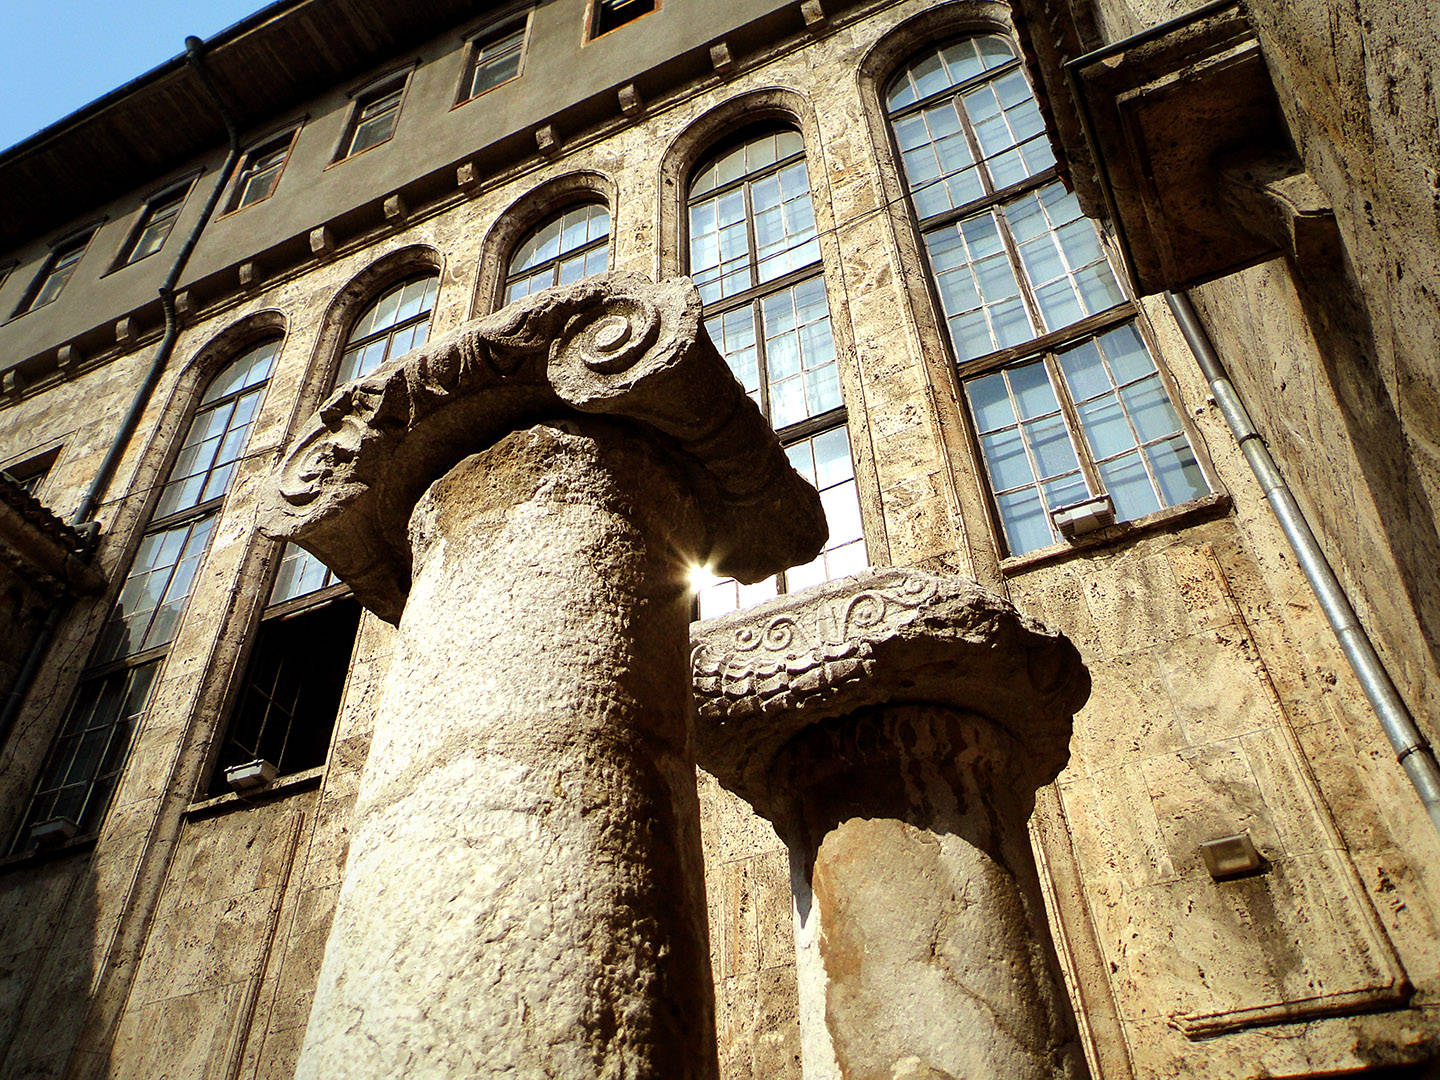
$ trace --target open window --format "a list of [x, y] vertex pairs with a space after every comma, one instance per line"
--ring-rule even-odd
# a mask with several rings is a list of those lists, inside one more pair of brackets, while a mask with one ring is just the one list
[[188, 182], [168, 189], [150, 199], [146, 204], [139, 221], [117, 260], [116, 266], [128, 265], [139, 261], [159, 251], [172, 231], [192, 185]]
[[15, 314], [19, 315], [45, 306], [57, 299], [73, 275], [97, 229], [91, 228], [62, 242], [53, 248], [40, 272], [33, 281]]
[[263, 789], [277, 779], [324, 765], [349, 669], [360, 613], [359, 605], [323, 565], [292, 545], [286, 551], [260, 624], [211, 777], [209, 793], [216, 796], [233, 790], [248, 793]]
[[589, 38], [595, 39], [656, 10], [659, 5], [658, 0], [591, 0], [589, 20]]
[[237, 171], [227, 212], [232, 212], [267, 199], [273, 194], [292, 148], [298, 129], [291, 129], [261, 143], [245, 154]]
[[506, 82], [518, 77], [521, 72], [528, 21], [525, 16], [484, 32], [473, 40], [457, 104], [469, 101]]

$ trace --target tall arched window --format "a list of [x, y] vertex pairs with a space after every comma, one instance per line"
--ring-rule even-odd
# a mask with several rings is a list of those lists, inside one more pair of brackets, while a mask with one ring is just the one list
[[794, 129], [772, 128], [749, 131], [719, 149], [692, 173], [688, 194], [689, 268], [702, 296], [707, 331], [747, 391], [776, 429], [794, 466], [819, 488], [831, 530], [826, 550], [812, 562], [754, 586], [702, 577], [697, 583], [699, 616], [705, 618], [861, 569], [867, 562], [815, 222], [802, 138]]
[[396, 358], [425, 343], [428, 338], [430, 322], [438, 290], [438, 274], [425, 274], [393, 285], [363, 311], [350, 331], [337, 373], [336, 384], [342, 385], [369, 374], [386, 361]]
[[[211, 775], [209, 794], [262, 788], [277, 778], [324, 765], [340, 704], [360, 615], [359, 606], [329, 568], [297, 545], [285, 545]], [[335, 380], [340, 384], [358, 379], [426, 342], [438, 290], [438, 275], [430, 271], [390, 285], [358, 315], [346, 339]]]
[[278, 337], [251, 347], [225, 367], [206, 387], [159, 495], [152, 516], [71, 707], [52, 747], [14, 843], [16, 848], [63, 842], [76, 834], [95, 832], [111, 795], [158, 670], [177, 631], [224, 498], [243, 453], [280, 345]]
[[909, 62], [888, 85], [886, 105], [938, 302], [979, 444], [1008, 554], [1024, 554], [1116, 520], [1131, 520], [1208, 493], [1209, 485], [1138, 325], [1136, 309], [1112, 270], [1096, 229], [1058, 179], [1041, 116], [1015, 51], [1003, 38], [982, 35], [927, 50]]
[[569, 209], [543, 222], [516, 248], [508, 267], [504, 289], [504, 303], [508, 304], [529, 294], [558, 284], [568, 284], [590, 275], [604, 272], [608, 266], [610, 223], [609, 210], [603, 203], [586, 203]]

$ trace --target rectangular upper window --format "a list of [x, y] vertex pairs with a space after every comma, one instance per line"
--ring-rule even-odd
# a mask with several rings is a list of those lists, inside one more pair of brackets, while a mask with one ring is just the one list
[[589, 38], [595, 39], [657, 9], [659, 0], [592, 0], [589, 24]]
[[261, 201], [272, 195], [292, 147], [297, 130], [293, 129], [260, 144], [246, 153], [237, 172], [232, 195], [227, 211], [234, 211]]
[[401, 102], [405, 89], [407, 76], [403, 74], [391, 78], [357, 96], [347, 132], [336, 160], [343, 160], [390, 140], [396, 129]]
[[54, 301], [60, 294], [72, 276], [96, 230], [92, 228], [54, 248], [16, 313], [20, 314], [40, 308]]
[[139, 223], [117, 261], [117, 265], [127, 265], [138, 261], [160, 250], [173, 228], [191, 185], [187, 183], [158, 194], [147, 203]]
[[515, 78], [520, 74], [525, 42], [527, 22], [522, 18], [505, 24], [475, 39], [459, 99], [461, 103], [471, 100], [491, 89]]

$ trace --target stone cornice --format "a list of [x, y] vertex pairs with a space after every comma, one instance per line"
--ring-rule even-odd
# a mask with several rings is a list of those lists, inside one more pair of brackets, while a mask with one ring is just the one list
[[698, 763], [725, 785], [755, 803], [769, 798], [771, 764], [779, 752], [804, 729], [874, 706], [899, 703], [943, 705], [986, 718], [1019, 741], [1040, 784], [1053, 778], [1067, 758], [1072, 717], [1090, 693], [1089, 675], [1070, 640], [1019, 614], [1011, 605], [967, 579], [893, 567], [836, 581], [692, 626], [692, 662], [696, 711], [695, 750]]
[[0, 473], [0, 564], [12, 574], [51, 597], [97, 591], [103, 584], [103, 577], [86, 561], [86, 541], [40, 502], [8, 477]]
[[517, 428], [585, 413], [628, 422], [671, 443], [704, 509], [710, 534], [707, 555], [721, 572], [749, 582], [814, 557], [827, 534], [817, 493], [792, 470], [771, 429], [703, 332], [699, 294], [686, 278], [654, 283], [637, 274], [609, 274], [534, 294], [431, 343], [338, 390], [326, 401], [270, 480], [261, 526], [270, 536], [297, 541], [332, 567], [365, 606], [389, 621], [398, 621], [409, 587], [411, 561], [406, 529], [412, 508], [427, 487], [461, 460]]

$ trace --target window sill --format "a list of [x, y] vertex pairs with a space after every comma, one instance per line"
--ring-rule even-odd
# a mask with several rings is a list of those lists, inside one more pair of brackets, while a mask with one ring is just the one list
[[233, 792], [197, 800], [186, 809], [184, 816], [189, 819], [202, 819], [291, 796], [318, 788], [325, 774], [325, 766], [318, 766], [297, 773], [278, 778], [268, 787], [252, 795], [243, 795]]
[[1040, 566], [1048, 565], [1083, 555], [1098, 548], [1127, 541], [1140, 536], [1224, 516], [1231, 508], [1232, 498], [1225, 492], [1215, 492], [1174, 507], [1165, 508], [1135, 520], [1116, 523], [1067, 543], [1056, 544], [1017, 556], [1001, 559], [1000, 572], [1007, 577], [1019, 574]]
[[482, 98], [490, 93], [516, 81], [521, 77], [523, 71], [489, 87], [470, 97], [457, 100], [449, 109], [453, 111]]
[[362, 150], [332, 159], [328, 164], [323, 167], [322, 173], [327, 171], [347, 162], [355, 160], [372, 151], [389, 144], [394, 138], [394, 132], [385, 139]]
[[51, 848], [33, 848], [0, 858], [0, 874], [27, 867], [36, 866], [72, 855], [90, 852], [95, 847], [98, 837], [97, 833], [91, 832], [71, 839], [65, 843]]

